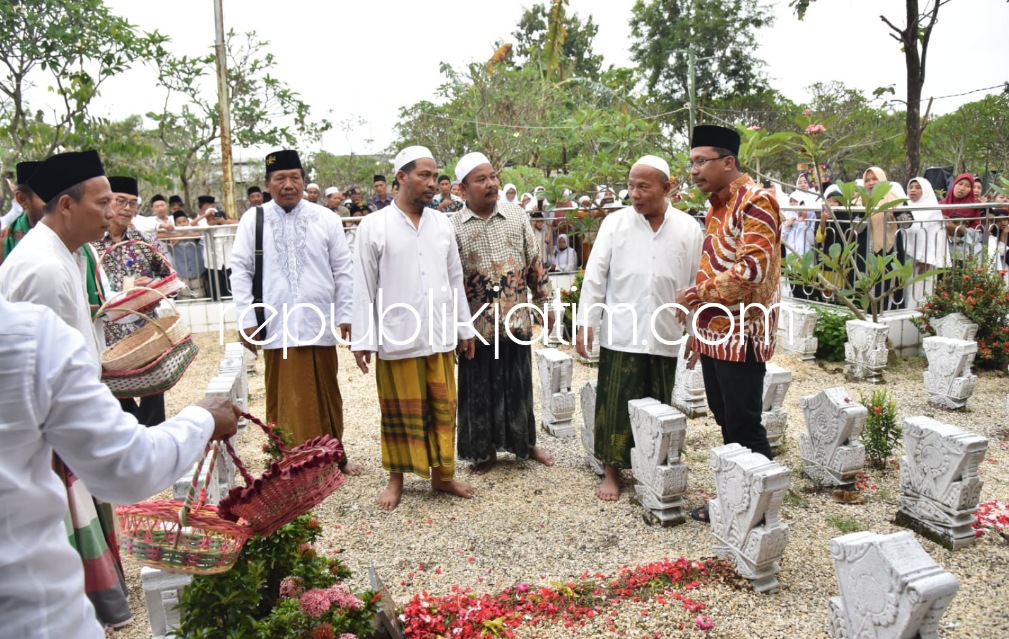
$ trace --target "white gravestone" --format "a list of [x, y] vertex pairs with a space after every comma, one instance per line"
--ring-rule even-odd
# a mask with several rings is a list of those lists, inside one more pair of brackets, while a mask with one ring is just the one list
[[687, 419], [682, 413], [652, 398], [628, 401], [628, 407], [635, 446], [630, 450], [633, 475], [637, 481], [636, 492], [641, 504], [650, 511], [652, 517], [664, 526], [679, 524], [685, 521], [683, 496], [687, 486], [687, 466], [681, 462], [680, 455], [684, 444]]
[[807, 430], [800, 437], [800, 453], [805, 463], [804, 474], [819, 486], [831, 486], [853, 491], [857, 475], [865, 466], [865, 449], [858, 439], [867, 419], [868, 412], [866, 407], [852, 400], [843, 388], [838, 387], [825, 390], [815, 395], [803, 397], [800, 401]]
[[900, 475], [901, 499], [895, 523], [916, 531], [949, 549], [966, 548], [975, 542], [973, 525], [983, 483], [978, 474], [978, 468], [987, 451], [988, 439], [923, 416], [907, 418], [903, 425], [905, 455], [901, 458]]
[[956, 411], [965, 407], [977, 384], [977, 378], [970, 370], [978, 349], [977, 343], [973, 341], [934, 336], [923, 339], [923, 346], [929, 366], [924, 374], [925, 388], [929, 395], [929, 404]]
[[571, 356], [551, 348], [543, 348], [537, 351], [537, 358], [540, 382], [540, 398], [542, 407], [541, 422], [548, 433], [556, 437], [568, 437], [576, 435], [572, 420], [576, 404], [575, 394], [571, 389], [573, 362]]
[[779, 585], [776, 575], [780, 570], [778, 563], [788, 542], [788, 526], [778, 518], [790, 478], [788, 470], [777, 463], [736, 443], [732, 443], [712, 449], [710, 462], [714, 472], [718, 497], [708, 502], [711, 529], [716, 541], [712, 549], [721, 558], [732, 558], [741, 576], [751, 580], [757, 592], [775, 592]]
[[848, 320], [845, 326], [848, 340], [845, 344], [845, 356], [847, 364], [845, 370], [846, 375], [853, 380], [874, 383], [880, 383], [887, 364], [888, 349], [886, 345], [889, 329], [887, 325], [860, 320]]
[[935, 320], [931, 322], [932, 327], [935, 332], [935, 336], [960, 340], [975, 341], [979, 326], [972, 322], [962, 313], [957, 312]]
[[[239, 404], [240, 375], [233, 373], [222, 373], [210, 381], [206, 390], [207, 395], [220, 395], [228, 397], [234, 404]], [[237, 467], [223, 445], [219, 446], [219, 453], [216, 465], [216, 473], [219, 479], [222, 494], [227, 494], [236, 484]]]
[[170, 573], [145, 566], [141, 568], [141, 578], [149, 620], [154, 639], [163, 639], [167, 636], [168, 632], [176, 629], [180, 620], [180, 612], [177, 607], [183, 590], [192, 581], [192, 575]]
[[768, 361], [766, 368], [763, 390], [763, 401], [761, 421], [766, 430], [768, 441], [773, 452], [777, 453], [783, 443], [787, 421], [788, 413], [783, 407], [783, 402], [792, 381], [792, 375], [790, 371]]
[[685, 353], [687, 340], [683, 339], [677, 359], [673, 395], [671, 399], [671, 405], [692, 419], [706, 415], [709, 410], [706, 399], [706, 395], [700, 362], [697, 363], [693, 369], [687, 369], [686, 364], [687, 359]]
[[830, 551], [835, 567], [840, 596], [829, 599], [829, 627], [831, 639], [937, 639], [940, 620], [958, 590], [958, 579], [937, 565], [909, 531], [885, 535], [869, 532], [857, 532], [830, 540]]
[[595, 457], [594, 444], [594, 426], [597, 380], [590, 380], [582, 389], [580, 393], [580, 402], [583, 420], [582, 429], [582, 444], [586, 453], [585, 460], [596, 475], [604, 475], [604, 465]]
[[812, 309], [801, 307], [790, 306], [782, 308], [778, 324], [778, 343], [786, 351], [798, 354], [803, 361], [813, 360], [818, 346], [818, 341], [815, 335], [817, 316], [816, 312]]

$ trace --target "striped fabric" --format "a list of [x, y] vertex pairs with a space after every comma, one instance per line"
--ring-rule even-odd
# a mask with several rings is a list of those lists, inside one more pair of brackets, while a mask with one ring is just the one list
[[[751, 341], [758, 362], [767, 362], [773, 356], [778, 314], [779, 293], [781, 266], [781, 216], [778, 204], [772, 192], [759, 188], [748, 175], [744, 174], [723, 190], [710, 197], [710, 207], [706, 216], [706, 232], [696, 284], [685, 292], [690, 306], [695, 311], [707, 303], [724, 305], [732, 311], [731, 319], [722, 309], [708, 307], [697, 314], [697, 330], [695, 344], [700, 353], [716, 359], [736, 362], [745, 361], [746, 343]], [[747, 306], [742, 331], [739, 326], [740, 303]]]
[[398, 360], [377, 359], [376, 379], [381, 415], [381, 449], [383, 468], [389, 472], [412, 473], [426, 479], [430, 478], [431, 469], [437, 469], [443, 482], [454, 479], [455, 461], [456, 400], [454, 351]]

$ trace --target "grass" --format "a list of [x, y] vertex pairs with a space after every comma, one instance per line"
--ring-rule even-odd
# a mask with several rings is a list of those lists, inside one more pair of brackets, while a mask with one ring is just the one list
[[868, 525], [852, 517], [845, 515], [828, 515], [825, 520], [844, 534], [868, 530]]

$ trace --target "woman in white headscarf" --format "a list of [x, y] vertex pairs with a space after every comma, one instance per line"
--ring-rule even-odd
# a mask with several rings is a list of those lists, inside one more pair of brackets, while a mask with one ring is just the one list
[[533, 197], [531, 193], [527, 192], [522, 194], [519, 204], [524, 210], [528, 210], [528, 204], [532, 201]]
[[560, 272], [567, 272], [576, 271], [579, 267], [579, 262], [576, 250], [569, 246], [567, 234], [560, 234], [557, 240], [557, 244], [553, 256], [552, 270]]
[[[914, 260], [914, 275], [949, 266], [945, 221], [939, 208], [927, 208], [912, 211], [913, 222], [905, 232], [907, 240], [907, 255]], [[922, 177], [915, 177], [908, 182], [907, 193], [910, 205], [917, 207], [937, 207], [938, 199], [930, 182]], [[935, 276], [915, 283], [910, 290], [909, 308], [917, 308], [925, 296], [930, 294], [934, 291]]]
[[517, 188], [513, 183], [509, 183], [504, 186], [501, 192], [504, 196], [504, 202], [518, 205]]

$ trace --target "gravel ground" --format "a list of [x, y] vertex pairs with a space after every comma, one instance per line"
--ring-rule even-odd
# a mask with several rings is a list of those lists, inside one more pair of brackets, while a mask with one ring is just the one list
[[[665, 558], [711, 556], [712, 538], [708, 527], [691, 521], [674, 529], [648, 525], [640, 508], [626, 496], [633, 491], [630, 473], [624, 473], [624, 495], [617, 504], [604, 504], [594, 497], [597, 480], [584, 463], [580, 438], [558, 440], [540, 431], [537, 440], [554, 454], [558, 463], [552, 468], [505, 458], [488, 476], [474, 477], [461, 469], [459, 475], [476, 485], [477, 498], [464, 501], [432, 492], [424, 480], [408, 477], [401, 506], [391, 514], [380, 511], [374, 503], [388, 476], [381, 469], [377, 404], [373, 376], [360, 374], [347, 350], [340, 350], [340, 381], [345, 404], [346, 450], [367, 472], [350, 480], [315, 511], [326, 528], [321, 547], [335, 553], [353, 569], [357, 588], [366, 588], [366, 566], [374, 562], [400, 606], [422, 589], [434, 595], [447, 593], [452, 585], [471, 586], [476, 592], [495, 592], [519, 581], [533, 584], [575, 578], [586, 571], [612, 574], [622, 565], [637, 565]], [[792, 486], [782, 512], [790, 527], [790, 541], [781, 564], [781, 592], [768, 596], [721, 586], [702, 586], [690, 596], [706, 603], [716, 625], [708, 636], [723, 638], [826, 638], [827, 600], [838, 593], [828, 543], [845, 526], [885, 533], [902, 530], [891, 523], [899, 494], [897, 472], [867, 471], [877, 489], [868, 491], [865, 505], [837, 505], [827, 493], [815, 493], [802, 475], [797, 439], [804, 428], [798, 398], [835, 386], [844, 386], [853, 398], [873, 387], [845, 383], [841, 363], [821, 365], [781, 352], [773, 360], [793, 372], [793, 383], [784, 404], [790, 415], [785, 446], [778, 460], [792, 470]], [[886, 384], [897, 396], [899, 419], [922, 413], [990, 438], [988, 457], [980, 468], [984, 484], [981, 501], [1009, 498], [1009, 451], [1005, 397], [1009, 389], [1006, 373], [982, 373], [967, 411], [955, 413], [929, 407], [923, 383], [924, 359], [909, 359], [888, 370]], [[958, 578], [961, 588], [941, 623], [940, 637], [985, 639], [1009, 636], [1005, 602], [1009, 601], [1009, 543], [987, 536], [969, 549], [952, 552], [918, 537], [935, 561]], [[621, 605], [615, 634], [600, 620], [578, 630], [542, 626], [520, 630], [520, 637], [664, 637], [697, 636], [692, 616], [671, 600], [669, 605], [630, 603]], [[714, 485], [708, 462], [709, 449], [721, 443], [716, 424], [708, 417], [689, 422], [685, 460], [690, 470], [690, 507], [702, 504]], [[200, 397], [223, 352], [215, 334], [194, 335], [202, 351], [183, 381], [167, 395], [169, 415]], [[151, 637], [139, 579], [139, 565], [126, 562], [136, 622], [116, 637]], [[238, 451], [250, 468], [258, 468], [264, 436], [249, 429], [240, 436]], [[250, 408], [255, 415], [265, 415], [261, 359], [258, 375], [250, 378]], [[577, 392], [597, 371], [576, 362], [573, 388]], [[574, 418], [581, 425], [580, 407]]]

